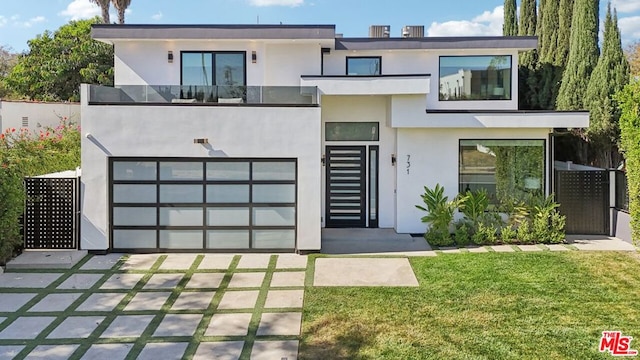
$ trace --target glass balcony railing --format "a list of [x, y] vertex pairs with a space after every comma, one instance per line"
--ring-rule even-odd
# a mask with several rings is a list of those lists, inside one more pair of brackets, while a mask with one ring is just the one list
[[145, 103], [150, 104], [219, 104], [223, 105], [238, 104], [299, 105], [318, 105], [318, 92], [316, 86], [188, 86], [170, 85], [166, 86], [158, 85], [124, 85], [112, 87], [89, 85], [89, 104], [95, 105], [106, 104], [124, 105]]

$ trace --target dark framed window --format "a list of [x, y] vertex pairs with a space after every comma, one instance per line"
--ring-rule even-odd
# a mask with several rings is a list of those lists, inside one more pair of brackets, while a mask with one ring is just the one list
[[498, 56], [440, 56], [439, 61], [439, 100], [444, 101], [469, 100], [512, 100], [512, 57], [508, 54]]
[[325, 141], [379, 141], [379, 122], [327, 122], [325, 125]]
[[246, 101], [246, 52], [235, 51], [213, 52], [206, 52], [184, 51], [181, 55], [181, 83], [182, 87], [180, 97], [188, 99], [205, 100], [211, 102], [221, 98], [226, 99], [236, 99], [238, 103]]
[[381, 57], [346, 57], [346, 75], [353, 76], [376, 76], [381, 75]]
[[231, 250], [262, 250], [275, 249], [294, 250], [296, 246], [297, 212], [297, 163], [295, 159], [246, 159], [234, 158], [216, 159], [182, 158], [110, 158], [110, 200], [111, 248], [133, 251], [145, 251], [166, 249], [187, 250], [213, 249], [218, 251]]
[[531, 194], [544, 195], [545, 189], [545, 159], [546, 147], [545, 140], [538, 139], [522, 140], [511, 139], [507, 140], [472, 139], [459, 141], [459, 192], [474, 191], [481, 189], [486, 189], [493, 203], [498, 203], [502, 200], [511, 199], [522, 199]]

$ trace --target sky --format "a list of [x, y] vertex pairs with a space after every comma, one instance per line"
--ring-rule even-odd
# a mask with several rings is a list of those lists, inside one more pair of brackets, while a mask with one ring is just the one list
[[[403, 25], [425, 25], [425, 36], [454, 36], [501, 35], [503, 19], [503, 0], [405, 0], [401, 1], [357, 0], [133, 0], [126, 16], [126, 22], [132, 24], [335, 24], [336, 32], [348, 37], [367, 37], [369, 25], [390, 25], [392, 37], [400, 37]], [[11, 48], [15, 52], [28, 50], [27, 41], [48, 30], [53, 31], [70, 20], [89, 18], [100, 14], [100, 9], [89, 0], [0, 0], [0, 45]], [[640, 40], [640, 0], [612, 0], [612, 4], [617, 10], [624, 45]], [[600, 16], [604, 17], [607, 1], [601, 0]], [[110, 14], [113, 21], [118, 19], [113, 6]]]

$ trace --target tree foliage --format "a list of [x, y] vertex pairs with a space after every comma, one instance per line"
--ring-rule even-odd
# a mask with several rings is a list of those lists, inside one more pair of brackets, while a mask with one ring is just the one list
[[554, 63], [563, 69], [566, 64], [570, 49], [570, 45], [571, 29], [573, 16], [574, 0], [560, 0], [559, 12], [557, 47], [555, 51], [555, 59]]
[[61, 27], [53, 33], [47, 31], [28, 42], [29, 51], [18, 59], [17, 63], [5, 80], [7, 85], [15, 92], [30, 99], [52, 101], [80, 101], [79, 88], [81, 83], [108, 85], [113, 85], [113, 47], [90, 38], [91, 24], [101, 21], [97, 18], [88, 20], [73, 21]]
[[91, 2], [96, 4], [97, 5], [101, 8], [101, 18], [103, 23], [106, 24], [110, 24], [110, 16], [109, 12], [111, 3], [111, 0], [90, 0]]
[[571, 27], [570, 44], [570, 49], [559, 92], [556, 105], [559, 110], [582, 110], [586, 108], [584, 101], [586, 91], [592, 72], [598, 61], [599, 54], [598, 43], [599, 21], [599, 0], [575, 0]]
[[112, 0], [112, 2], [118, 13], [118, 20], [119, 24], [124, 24], [125, 22], [125, 14], [126, 10], [130, 5], [132, 0]]
[[504, 7], [504, 12], [503, 35], [506, 36], [518, 36], [518, 26], [517, 11], [516, 0], [505, 0]]
[[587, 88], [585, 103], [590, 111], [590, 125], [586, 134], [593, 149], [596, 153], [596, 165], [605, 168], [613, 167], [612, 158], [612, 151], [618, 139], [618, 123], [619, 115], [616, 103], [613, 96], [625, 86], [628, 82], [629, 67], [623, 52], [620, 33], [617, 23], [617, 14], [612, 15], [609, 3], [604, 25], [604, 37], [601, 55], [593, 72]]
[[0, 46], [0, 98], [11, 97], [11, 91], [7, 87], [5, 83], [5, 79], [15, 65], [17, 60], [17, 54], [13, 53], [10, 48], [4, 46]]
[[636, 42], [628, 46], [626, 53], [630, 66], [630, 75], [636, 78], [640, 78], [640, 41], [636, 41]]
[[620, 138], [620, 148], [623, 152], [625, 156], [626, 166], [626, 174], [628, 182], [629, 192], [629, 207], [631, 218], [631, 223], [632, 237], [637, 244], [640, 240], [640, 81], [636, 80], [631, 83], [626, 85], [622, 91], [618, 92], [615, 98], [620, 106], [621, 114], [619, 123], [621, 135]]

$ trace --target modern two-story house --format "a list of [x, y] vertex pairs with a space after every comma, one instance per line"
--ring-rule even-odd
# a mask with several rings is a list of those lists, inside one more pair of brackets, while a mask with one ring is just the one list
[[537, 47], [536, 37], [385, 37], [351, 38], [336, 36], [334, 25], [93, 25], [92, 38], [115, 45], [115, 87], [82, 85], [82, 205], [81, 248], [91, 250], [146, 252], [183, 250], [196, 251], [318, 251], [322, 248], [321, 231], [323, 227], [393, 228], [399, 233], [417, 233], [425, 231], [417, 205], [424, 186], [443, 185], [451, 198], [461, 191], [485, 188], [494, 199], [529, 192], [550, 193], [551, 135], [554, 128], [588, 127], [588, 112], [531, 112], [518, 110], [518, 54]]

